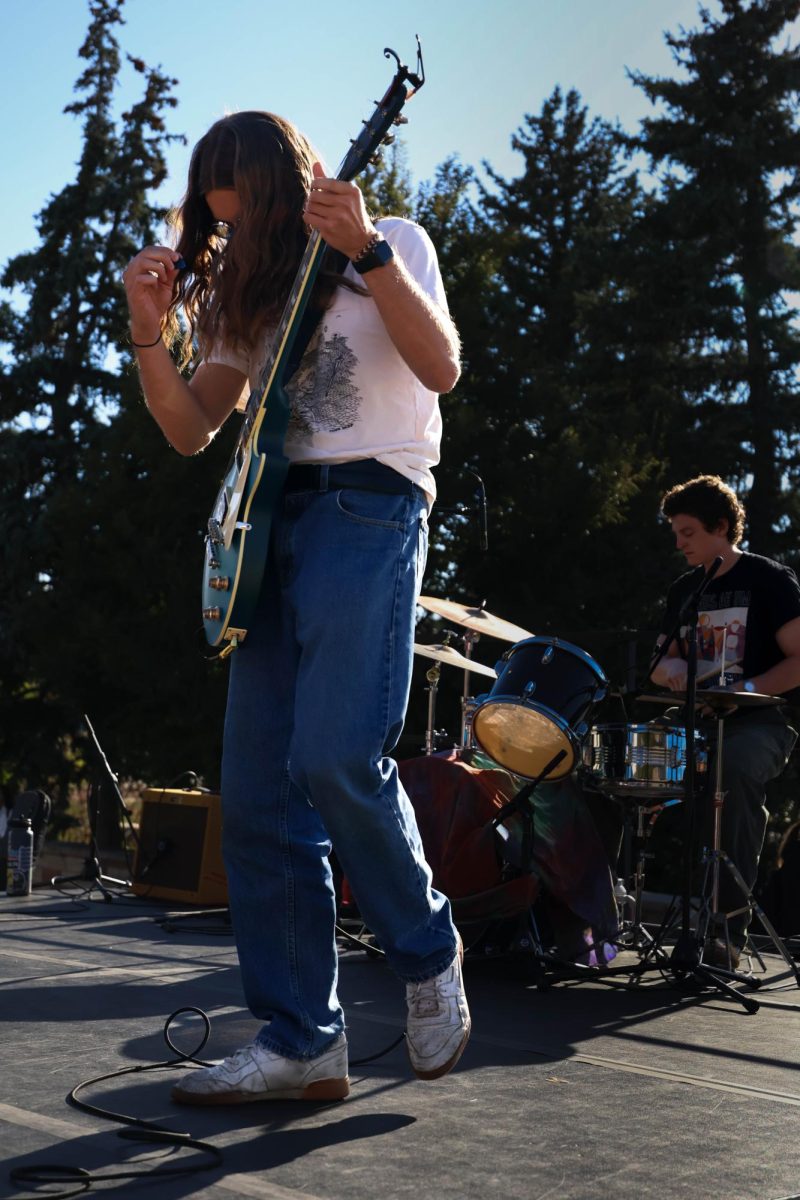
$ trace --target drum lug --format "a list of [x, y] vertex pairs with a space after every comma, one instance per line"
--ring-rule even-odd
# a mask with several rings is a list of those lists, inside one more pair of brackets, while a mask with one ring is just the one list
[[579, 740], [583, 739], [587, 735], [589, 728], [588, 724], [584, 721], [583, 721], [576, 726], [574, 731], [575, 735]]
[[535, 691], [537, 686], [535, 681], [528, 681], [523, 689], [522, 696], [526, 699], [533, 695]]
[[549, 664], [554, 656], [555, 648], [552, 644], [548, 646], [543, 655], [541, 661], [543, 665]]

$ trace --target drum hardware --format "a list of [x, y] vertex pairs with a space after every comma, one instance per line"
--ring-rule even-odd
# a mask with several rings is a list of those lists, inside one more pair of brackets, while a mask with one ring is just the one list
[[[737, 866], [721, 847], [722, 815], [726, 793], [723, 789], [724, 741], [724, 722], [730, 711], [731, 702], [741, 697], [745, 703], [758, 695], [760, 700], [768, 700], [774, 704], [780, 701], [780, 697], [766, 697], [757, 693], [727, 693], [727, 704], [723, 705], [719, 696], [715, 701], [717, 749], [715, 768], [715, 789], [712, 800], [712, 832], [711, 847], [704, 850], [703, 859], [705, 867], [701, 906], [697, 924], [701, 946], [705, 945], [709, 937], [719, 936], [727, 948], [728, 968], [725, 973], [735, 979], [757, 987], [758, 982], [749, 974], [739, 974], [733, 969], [732, 946], [729, 924], [730, 918], [744, 914], [757, 917], [779, 954], [787, 964], [796, 984], [800, 988], [800, 970], [780, 937], [748, 887]], [[719, 910], [720, 864], [728, 870], [744, 901], [742, 907], [724, 913]], [[767, 969], [759, 952], [753, 950], [762, 971]]]
[[[466, 718], [468, 698], [466, 694], [470, 671], [495, 678], [495, 670], [471, 659], [472, 641], [465, 638], [465, 646], [467, 653], [463, 655], [449, 644], [450, 639], [459, 636], [450, 631], [445, 631], [443, 635], [444, 641], [439, 644], [414, 644], [414, 652], [419, 655], [434, 660], [434, 664], [426, 673], [428, 697], [428, 720], [425, 738], [425, 755], [434, 754], [438, 750], [437, 742], [441, 735], [435, 728], [435, 711], [442, 663], [458, 667], [464, 671], [464, 695], [462, 699], [462, 717], [461, 744], [466, 747], [468, 732], [466, 728]], [[473, 635], [473, 640], [477, 640], [477, 635]]]
[[[667, 799], [660, 803], [630, 805], [630, 793], [624, 793], [618, 798], [624, 802], [623, 846], [624, 864], [623, 877], [617, 881], [614, 891], [619, 917], [619, 931], [615, 941], [621, 948], [638, 951], [645, 963], [649, 957], [657, 964], [665, 965], [669, 958], [661, 944], [664, 932], [669, 924], [671, 913], [668, 913], [654, 937], [643, 923], [643, 899], [645, 883], [646, 861], [652, 856], [648, 851], [649, 840], [657, 818], [664, 809], [682, 802], [677, 798]], [[636, 858], [633, 862], [633, 844], [635, 840]], [[632, 893], [627, 891], [626, 881], [630, 882]], [[633, 831], [634, 815], [636, 827]]]
[[[465, 670], [463, 681], [461, 704], [461, 720], [460, 743], [463, 748], [469, 748], [472, 742], [472, 724], [474, 716], [474, 706], [470, 692], [469, 670]], [[463, 638], [465, 657], [472, 663], [472, 654], [474, 646], [480, 639], [480, 634], [476, 631], [467, 627]]]
[[[782, 697], [758, 693], [732, 692], [724, 688], [703, 689], [695, 694], [695, 709], [712, 709], [716, 724], [716, 753], [712, 807], [712, 826], [711, 845], [703, 850], [704, 877], [701, 889], [701, 904], [695, 937], [699, 950], [699, 960], [704, 972], [720, 972], [730, 979], [756, 988], [761, 983], [750, 975], [732, 970], [731, 943], [729, 920], [746, 912], [757, 918], [780, 956], [786, 963], [796, 983], [800, 988], [800, 971], [777, 932], [750, 890], [736, 865], [721, 847], [722, 816], [725, 794], [723, 787], [724, 755], [724, 721], [736, 709], [775, 706], [782, 702]], [[720, 866], [728, 870], [743, 898], [743, 907], [724, 913], [719, 911]], [[717, 935], [728, 948], [729, 970], [702, 961], [702, 951], [708, 939]], [[643, 701], [672, 705], [677, 700], [685, 700], [687, 693], [640, 696]], [[762, 970], [767, 969], [758, 951], [753, 952]], [[697, 734], [698, 743], [703, 739]]]
[[[503, 768], [527, 780], [541, 780], [543, 770], [551, 770], [550, 780], [558, 780], [570, 774], [581, 759], [582, 741], [588, 731], [587, 715], [606, 696], [607, 680], [600, 666], [580, 648], [557, 638], [533, 636], [515, 644], [497, 664], [497, 680], [490, 692], [480, 698], [473, 717], [473, 734], [476, 745]], [[557, 758], [558, 766], [549, 766]]]
[[425, 740], [425, 754], [429, 755], [435, 753], [435, 715], [436, 699], [441, 669], [440, 665], [437, 661], [426, 673], [426, 678], [428, 682], [428, 721]]
[[[698, 585], [682, 606], [672, 627], [663, 640], [648, 668], [648, 679], [667, 654], [673, 642], [680, 646], [679, 636], [685, 628], [687, 675], [683, 720], [686, 733], [686, 764], [684, 777], [685, 823], [686, 830], [681, 903], [681, 930], [670, 956], [670, 966], [678, 981], [690, 980], [702, 984], [710, 984], [751, 1013], [758, 1011], [759, 1003], [738, 990], [713, 967], [703, 960], [703, 941], [691, 927], [692, 888], [697, 836], [697, 801], [695, 785], [695, 726], [698, 703], [709, 702], [709, 696], [704, 692], [700, 699], [697, 692], [697, 631], [700, 599], [722, 564], [722, 557], [718, 555], [708, 567]], [[735, 703], [741, 693], [725, 693], [728, 704]], [[717, 760], [721, 759], [723, 746], [717, 745]], [[674, 692], [669, 699], [670, 704], [677, 702]], [[711, 704], [717, 704], [722, 712], [724, 706], [715, 699]]]

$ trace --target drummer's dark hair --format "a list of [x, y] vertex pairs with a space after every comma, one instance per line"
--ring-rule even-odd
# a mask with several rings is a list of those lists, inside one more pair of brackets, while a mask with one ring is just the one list
[[736, 545], [743, 536], [746, 513], [743, 505], [732, 488], [716, 475], [702, 475], [669, 489], [663, 497], [661, 503], [661, 513], [668, 518], [684, 513], [695, 517], [701, 521], [707, 531], [713, 532], [721, 520], [727, 521], [726, 537], [731, 544]]

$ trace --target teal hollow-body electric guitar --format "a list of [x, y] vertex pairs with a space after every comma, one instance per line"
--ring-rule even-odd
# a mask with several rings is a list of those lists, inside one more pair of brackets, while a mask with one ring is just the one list
[[[326, 245], [317, 231], [312, 231], [257, 386], [250, 393], [237, 443], [207, 524], [202, 587], [202, 612], [206, 639], [225, 656], [243, 642], [254, 611], [265, 572], [273, 511], [280, 498], [289, 463], [282, 451], [291, 411], [283, 383], [296, 338]], [[391, 141], [390, 126], [405, 123], [400, 110], [425, 81], [419, 47], [416, 72], [412, 74], [391, 49], [383, 52], [397, 61], [397, 70], [390, 86], [352, 144], [337, 174], [338, 180], [351, 181], [364, 169], [382, 143]]]

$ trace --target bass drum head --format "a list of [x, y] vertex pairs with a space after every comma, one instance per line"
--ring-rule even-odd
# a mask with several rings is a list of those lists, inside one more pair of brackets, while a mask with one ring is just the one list
[[548, 781], [560, 780], [570, 774], [576, 764], [577, 749], [574, 737], [568, 723], [557, 714], [548, 709], [541, 709], [512, 697], [491, 697], [474, 711], [472, 726], [473, 740], [487, 756], [510, 772], [529, 780], [536, 779], [559, 752], [564, 750], [564, 756], [558, 764], [546, 777]]

